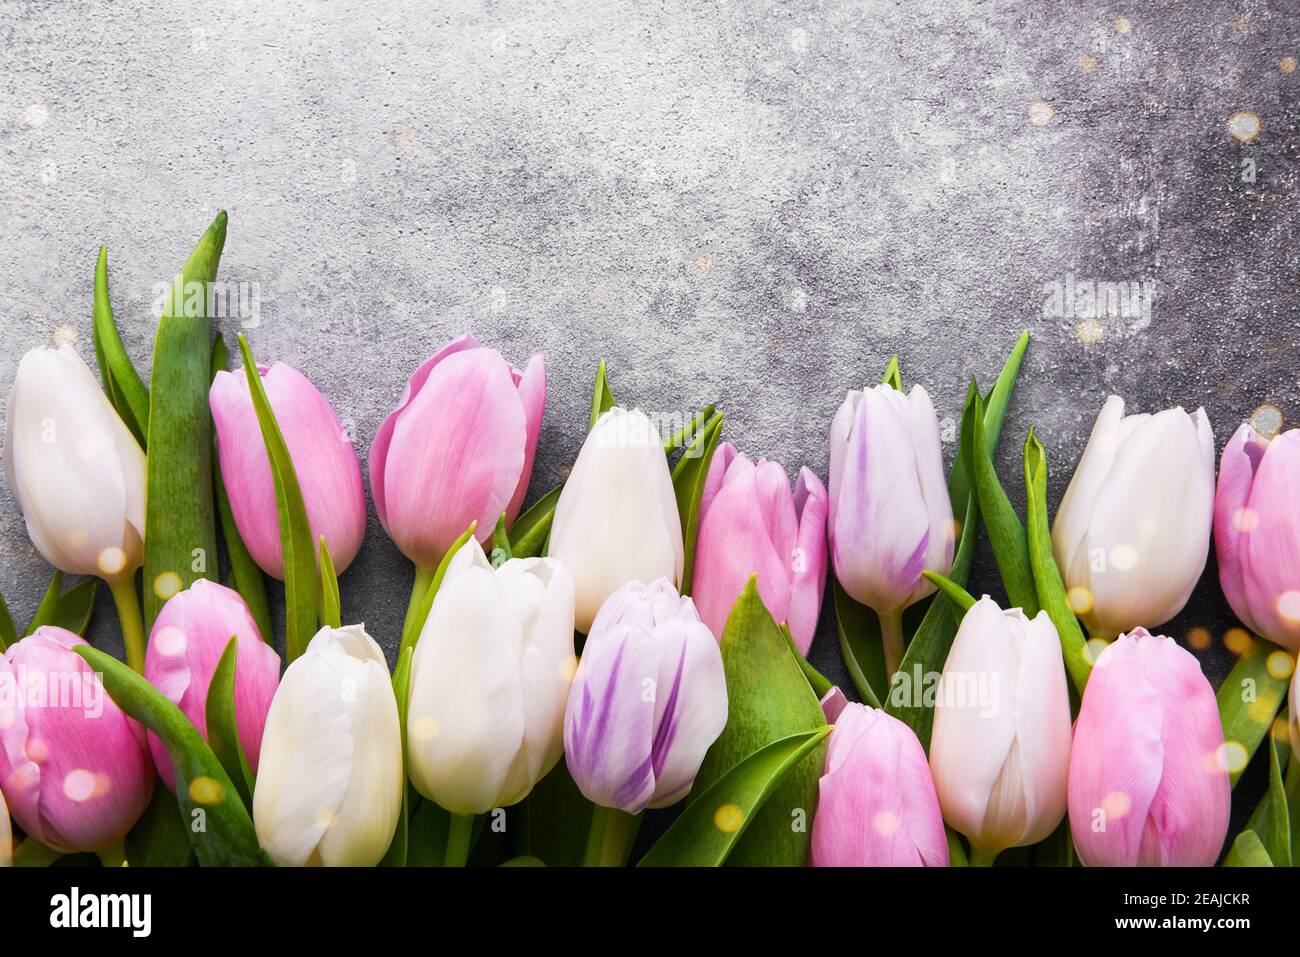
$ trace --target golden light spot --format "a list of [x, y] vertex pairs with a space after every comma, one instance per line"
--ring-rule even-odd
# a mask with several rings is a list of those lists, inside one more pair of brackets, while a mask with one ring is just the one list
[[1245, 747], [1237, 741], [1227, 741], [1216, 750], [1214, 758], [1214, 765], [1216, 769], [1232, 774], [1237, 773], [1244, 769], [1248, 761], [1249, 756]]
[[1028, 106], [1027, 113], [1029, 120], [1033, 125], [1040, 126], [1045, 126], [1050, 122], [1054, 115], [1054, 108], [1048, 103], [1044, 101], [1035, 101]]
[[1279, 62], [1279, 69], [1284, 74], [1289, 75], [1295, 72], [1297, 64], [1296, 58], [1292, 56], [1284, 56]]
[[1138, 552], [1133, 546], [1126, 544], [1121, 544], [1112, 547], [1109, 552], [1109, 561], [1112, 568], [1118, 571], [1130, 571], [1138, 565]]
[[1157, 105], [1160, 101], [1160, 92], [1154, 89], [1147, 89], [1143, 95], [1143, 100], [1146, 105]]
[[44, 126], [48, 119], [49, 113], [48, 109], [45, 104], [37, 102], [30, 105], [24, 109], [22, 116], [23, 123], [30, 128], [38, 128]]
[[153, 589], [156, 596], [164, 601], [170, 599], [182, 589], [183, 582], [179, 574], [171, 571], [166, 571], [159, 574], [154, 580]]
[[1204, 650], [1210, 647], [1213, 641], [1213, 636], [1209, 629], [1202, 627], [1193, 627], [1187, 634], [1187, 644], [1194, 650]]
[[52, 338], [55, 347], [74, 346], [78, 338], [77, 330], [73, 326], [66, 324], [60, 324], [53, 329]]
[[1113, 24], [1116, 32], [1120, 34], [1129, 34], [1133, 26], [1132, 21], [1127, 17], [1122, 16], [1116, 19]]
[[560, 678], [566, 683], [571, 683], [576, 675], [578, 664], [578, 658], [573, 655], [562, 657], [557, 663], [557, 668]]
[[1255, 140], [1261, 131], [1261, 123], [1259, 117], [1252, 112], [1246, 111], [1233, 112], [1227, 122], [1227, 130], [1233, 138], [1243, 143]]
[[1291, 590], [1282, 593], [1277, 600], [1277, 610], [1280, 616], [1290, 622], [1300, 621], [1300, 591]]
[[1072, 611], [1077, 615], [1084, 615], [1091, 611], [1094, 604], [1093, 593], [1085, 586], [1076, 586], [1069, 589], [1067, 593], [1067, 600]]
[[49, 745], [42, 739], [33, 737], [29, 737], [26, 743], [25, 750], [26, 757], [32, 762], [36, 764], [44, 763], [49, 758]]
[[952, 540], [956, 541], [960, 539], [962, 527], [963, 523], [961, 519], [954, 517], [952, 524]]
[[740, 828], [744, 821], [744, 814], [741, 808], [736, 804], [728, 803], [720, 806], [715, 812], [713, 820], [716, 827], [724, 833], [734, 833]]
[[94, 796], [96, 789], [95, 777], [90, 771], [83, 769], [75, 769], [65, 776], [63, 784], [63, 794], [70, 800], [76, 802], [84, 802]]
[[1288, 720], [1283, 717], [1278, 717], [1273, 722], [1271, 728], [1271, 733], [1274, 739], [1284, 744], [1288, 743], [1290, 734], [1290, 729]]
[[102, 550], [97, 557], [97, 567], [102, 574], [109, 577], [115, 576], [125, 568], [127, 557], [123, 549], [116, 546], [111, 546]]
[[224, 789], [219, 782], [209, 776], [198, 776], [191, 781], [188, 788], [189, 797], [197, 804], [206, 805], [214, 805], [220, 803], [225, 797]]
[[1227, 630], [1224, 635], [1223, 642], [1227, 649], [1237, 655], [1245, 654], [1253, 645], [1253, 640], [1248, 632], [1243, 629], [1234, 627]]
[[1284, 417], [1280, 408], [1270, 403], [1264, 403], [1253, 410], [1249, 418], [1251, 427], [1263, 437], [1270, 440], [1282, 431], [1284, 421]]
[[877, 833], [883, 836], [888, 836], [894, 834], [899, 830], [901, 823], [897, 815], [889, 811], [882, 811], [873, 816], [872, 822], [872, 826]]
[[1123, 819], [1131, 810], [1132, 804], [1130, 795], [1123, 791], [1113, 791], [1104, 796], [1100, 805], [1108, 821], [1115, 821]]
[[1089, 318], [1079, 322], [1076, 328], [1076, 337], [1082, 343], [1089, 345], [1093, 344], [1101, 340], [1103, 333], [1103, 326], [1098, 320]]
[[1091, 662], [1096, 663], [1109, 644], [1106, 639], [1098, 637], [1088, 639], [1086, 646], [1089, 656]]
[[1282, 680], [1290, 677], [1295, 669], [1295, 659], [1287, 652], [1279, 649], [1271, 653], [1266, 660], [1266, 667], [1270, 675], [1277, 680]]
[[1252, 532], [1258, 527], [1260, 519], [1258, 513], [1253, 509], [1244, 506], [1233, 513], [1233, 525], [1240, 534], [1248, 534]]
[[166, 626], [150, 639], [159, 654], [170, 657], [182, 655], [186, 650], [188, 642], [186, 634], [180, 629], [174, 626]]
[[1232, 21], [1234, 28], [1239, 31], [1245, 31], [1247, 27], [1249, 20], [1246, 15], [1237, 15]]
[[1087, 54], [1079, 56], [1078, 62], [1079, 68], [1086, 73], [1092, 73], [1096, 69], [1098, 62], [1096, 58]]
[[423, 716], [414, 721], [410, 729], [411, 738], [421, 741], [429, 741], [435, 738], [440, 730], [437, 720], [430, 716]]
[[1273, 719], [1274, 707], [1264, 700], [1257, 699], [1249, 704], [1246, 709], [1249, 717], [1255, 724], [1267, 724]]
[[695, 260], [696, 269], [701, 273], [711, 272], [714, 267], [714, 261], [710, 256], [702, 255]]

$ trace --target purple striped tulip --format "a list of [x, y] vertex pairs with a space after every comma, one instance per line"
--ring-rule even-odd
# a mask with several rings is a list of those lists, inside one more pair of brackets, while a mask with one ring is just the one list
[[1300, 430], [1290, 430], [1269, 441], [1247, 424], [1242, 424], [1223, 451], [1214, 510], [1214, 530], [1221, 586], [1237, 617], [1253, 631], [1295, 653], [1300, 650], [1300, 486], [1295, 478], [1300, 474]]
[[950, 826], [968, 837], [974, 850], [991, 856], [1009, 847], [1034, 844], [1052, 834], [1066, 812], [1068, 764], [1072, 733], [1070, 705], [1059, 635], [1044, 610], [1030, 621], [1019, 608], [1004, 611], [986, 596], [966, 612], [945, 663], [937, 693], [929, 759], [944, 818]]
[[781, 464], [761, 459], [755, 464], [724, 442], [714, 454], [703, 493], [691, 592], [703, 621], [719, 638], [734, 603], [752, 574], [757, 574], [758, 593], [776, 621], [786, 622], [800, 652], [806, 654], [813, 639], [824, 590], [826, 571], [825, 533], [828, 496], [820, 480], [808, 468], [801, 468], [794, 492]]
[[1194, 656], [1166, 636], [1153, 636], [1141, 627], [1115, 641], [1102, 652], [1092, 670], [1081, 705], [1070, 756], [1068, 809], [1073, 839], [1081, 861], [1088, 866], [1211, 866], [1220, 854], [1229, 822], [1230, 786], [1224, 758], [1224, 740], [1215, 695]]
[[89, 665], [71, 649], [86, 642], [70, 631], [46, 625], [8, 648], [0, 660], [0, 688], [6, 688], [0, 708], [0, 788], [16, 821], [28, 835], [57, 850], [105, 852], [114, 849], [146, 809], [153, 791], [154, 776], [142, 728], [129, 718], [108, 695]]
[[943, 819], [923, 748], [911, 728], [884, 712], [854, 702], [843, 705], [831, 732], [811, 837], [811, 863], [820, 867], [948, 866], [949, 858]]
[[648, 807], [668, 807], [689, 793], [706, 752], [728, 721], [726, 682], [718, 642], [699, 618], [691, 599], [679, 597], [670, 583], [662, 579], [649, 585], [631, 581], [609, 597], [592, 627], [568, 699], [564, 722], [564, 750], [570, 773], [584, 795], [596, 804], [636, 815]]
[[[302, 493], [314, 542], [324, 535], [337, 573], [342, 573], [359, 552], [365, 529], [366, 503], [358, 458], [349, 436], [329, 402], [304, 375], [284, 363], [258, 367], [266, 394], [285, 440]], [[209, 399], [215, 430], [221, 473], [237, 529], [255, 562], [270, 576], [283, 581], [284, 571], [274, 480], [243, 368], [233, 372], [219, 371], [210, 389]]]
[[830, 550], [836, 577], [849, 596], [885, 617], [893, 615], [936, 590], [921, 574], [926, 570], [946, 574], [951, 570], [954, 548], [954, 521], [943, 470], [938, 421], [927, 391], [917, 384], [907, 395], [885, 384], [849, 393], [832, 422], [830, 444], [829, 534]]
[[[235, 713], [240, 741], [252, 771], [257, 769], [264, 723], [279, 680], [280, 658], [273, 648], [265, 643], [244, 599], [232, 589], [202, 578], [167, 601], [155, 622], [146, 653], [144, 676], [187, 716], [206, 740], [206, 709], [209, 686], [220, 659], [232, 635], [236, 639], [235, 678]], [[175, 791], [175, 772], [164, 744], [150, 731], [148, 744], [159, 775], [168, 788]]]
[[432, 569], [472, 521], [476, 521], [480, 543], [489, 540], [500, 514], [505, 511], [507, 526], [515, 520], [527, 490], [545, 404], [546, 374], [543, 356], [534, 354], [523, 371], [513, 368], [496, 350], [482, 347], [474, 337], [466, 334], [448, 344], [419, 367], [410, 380], [402, 400], [377, 431], [370, 453], [370, 485], [382, 525], [403, 553], [419, 568]]

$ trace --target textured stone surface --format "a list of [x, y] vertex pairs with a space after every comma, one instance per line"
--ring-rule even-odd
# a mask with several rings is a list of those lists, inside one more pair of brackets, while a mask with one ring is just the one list
[[[827, 423], [846, 388], [877, 379], [890, 354], [901, 353], [905, 378], [929, 387], [947, 427], [949, 460], [966, 379], [988, 383], [1020, 330], [1034, 334], [999, 462], [1018, 503], [1020, 442], [1032, 423], [1050, 448], [1052, 501], [1058, 500], [1106, 393], [1121, 393], [1135, 409], [1205, 405], [1220, 443], [1262, 402], [1297, 413], [1297, 98], [1300, 19], [1291, 0], [1058, 4], [966, 2], [682, 3], [265, 2], [5, 3], [0, 6], [0, 275], [3, 281], [0, 381], [11, 382], [17, 358], [61, 328], [90, 359], [90, 286], [96, 245], [109, 244], [113, 299], [129, 350], [143, 367], [151, 349], [153, 285], [170, 279], [218, 207], [232, 214], [222, 277], [259, 284], [261, 324], [247, 330], [258, 356], [306, 369], [352, 425], [362, 452], [419, 360], [466, 328], [518, 361], [541, 349], [550, 364], [550, 399], [532, 491], [550, 488], [579, 449], [596, 360], [606, 358], [620, 399], [662, 412], [685, 412], [716, 398], [728, 412], [725, 437], [746, 451], [825, 472]], [[345, 618], [362, 620], [392, 653], [409, 585], [409, 570], [372, 515], [368, 544], [343, 580]], [[0, 587], [20, 621], [31, 615], [48, 578], [6, 488], [0, 494]], [[1155, 299], [1147, 316], [1044, 315], [1051, 283], [1153, 282]], [[1186, 612], [1164, 630], [1179, 637], [1201, 625], [1218, 637], [1232, 623], [1212, 566]], [[827, 612], [812, 657], [829, 676], [845, 679]], [[110, 648], [116, 621], [103, 595], [92, 634]], [[1229, 660], [1217, 643], [1201, 657], [1216, 681]], [[983, 554], [974, 586], [996, 592], [995, 570]]]

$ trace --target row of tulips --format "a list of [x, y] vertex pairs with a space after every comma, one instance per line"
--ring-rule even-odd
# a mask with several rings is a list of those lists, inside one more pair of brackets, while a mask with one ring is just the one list
[[[698, 863], [764, 859], [763, 842], [817, 865], [986, 865], [1008, 848], [1060, 846], [1087, 865], [1213, 865], [1223, 849], [1236, 767], [1224, 727], [1238, 728], [1232, 675], [1217, 699], [1195, 656], [1155, 630], [1182, 610], [1204, 568], [1213, 527], [1224, 591], [1243, 624], [1280, 647], [1254, 677], [1285, 687], [1300, 640], [1300, 508], [1291, 485], [1300, 432], [1266, 438], [1244, 424], [1224, 450], [1216, 494], [1213, 439], [1204, 411], [1125, 416], [1121, 398], [1107, 400], [1050, 531], [1012, 512], [988, 459], [1025, 342], [988, 398], [971, 391], [954, 474], [945, 477], [937, 416], [924, 387], [903, 391], [896, 365], [881, 385], [850, 392], [830, 424], [830, 488], [805, 467], [792, 486], [785, 467], [717, 443], [722, 419], [710, 406], [685, 430], [665, 438], [648, 415], [616, 405], [601, 366], [588, 436], [565, 483], [523, 513], [546, 400], [546, 365], [538, 354], [521, 371], [468, 335], [454, 340], [420, 366], [370, 444], [369, 487], [384, 529], [414, 567], [414, 585], [394, 671], [364, 626], [341, 624], [337, 580], [362, 547], [367, 502], [359, 459], [336, 411], [304, 374], [282, 363], [257, 367], [244, 344], [243, 369], [217, 371], [206, 389], [234, 587], [169, 570], [143, 583], [164, 601], [145, 638], [135, 578], [160, 527], [147, 520], [147, 456], [111, 320], [95, 337], [105, 388], [72, 348], [36, 349], [22, 359], [8, 406], [4, 469], [37, 550], [59, 571], [104, 579], [118, 605], [130, 670], [87, 647], [54, 594], [24, 638], [2, 626], [0, 722], [0, 856], [8, 857], [10, 813], [26, 836], [18, 857], [89, 851], [115, 862], [144, 814], [183, 824], [200, 862], [365, 865], [413, 862], [435, 831], [444, 863], [462, 864], [500, 809], [528, 806], [528, 828], [546, 827], [529, 795], [572, 790], [588, 829], [583, 860], [621, 865], [644, 810], [685, 806], [645, 862]], [[1247, 833], [1270, 835], [1263, 859], [1287, 864], [1297, 764], [1282, 778], [1284, 743], [1268, 736], [1273, 782]], [[864, 704], [850, 702], [806, 661], [832, 568], [844, 658]], [[270, 631], [262, 574], [285, 582], [289, 620], [300, 605], [319, 630], [298, 648], [286, 633], [283, 662]], [[963, 589], [982, 513], [1013, 609]], [[190, 820], [202, 809], [245, 854], [222, 858]], [[1246, 723], [1270, 729], [1285, 690], [1270, 690]], [[939, 677], [932, 701], [918, 705], [910, 665]], [[1232, 853], [1250, 863], [1262, 852], [1239, 840]], [[303, 542], [320, 546], [304, 582]]]

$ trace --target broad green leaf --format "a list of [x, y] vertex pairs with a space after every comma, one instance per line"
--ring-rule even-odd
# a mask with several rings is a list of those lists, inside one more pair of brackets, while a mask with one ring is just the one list
[[[231, 587], [238, 591], [248, 605], [263, 640], [269, 644], [275, 643], [264, 573], [251, 556], [236, 526], [219, 464], [219, 453], [214, 443], [213, 456], [213, 480], [217, 512], [227, 557], [231, 567]], [[215, 379], [217, 372], [227, 370], [229, 358], [224, 338], [218, 335], [214, 341], [210, 378]]]
[[467, 529], [451, 546], [443, 557], [430, 583], [404, 630], [398, 656], [408, 649], [414, 649], [451, 560], [458, 550], [466, 544], [474, 534], [478, 522], [473, 521]]
[[596, 376], [588, 428], [589, 432], [593, 429], [601, 415], [617, 404], [608, 381], [606, 364], [603, 358], [599, 363]]
[[1252, 830], [1244, 830], [1238, 836], [1223, 863], [1222, 867], [1270, 867], [1274, 865], [1263, 843], [1257, 833]]
[[885, 662], [879, 620], [873, 610], [854, 601], [844, 590], [837, 580], [833, 580], [833, 599], [841, 652], [847, 671], [861, 699], [873, 707], [881, 707], [882, 698], [888, 687], [885, 672]]
[[421, 799], [413, 810], [409, 830], [408, 867], [444, 867], [450, 831], [451, 814], [432, 801]]
[[58, 851], [46, 845], [31, 837], [26, 837], [15, 849], [13, 855], [13, 867], [48, 867], [64, 856], [63, 852]]
[[183, 267], [159, 320], [150, 379], [147, 472], [146, 525], [144, 547], [144, 603], [146, 635], [166, 599], [201, 578], [211, 577], [217, 558], [215, 509], [212, 482], [212, 425], [208, 399], [211, 369], [211, 322], [207, 314], [207, 291], [215, 278], [226, 235], [227, 217], [222, 210], [205, 233]]
[[1074, 612], [1069, 604], [1067, 591], [1052, 552], [1050, 525], [1048, 517], [1046, 495], [1047, 469], [1045, 450], [1031, 426], [1024, 449], [1024, 463], [1026, 482], [1027, 541], [1034, 584], [1040, 606], [1045, 609], [1060, 638], [1065, 665], [1078, 696], [1082, 697], [1092, 665], [1085, 635]]
[[93, 611], [95, 597], [99, 583], [98, 579], [91, 578], [79, 583], [60, 595], [51, 624], [65, 629], [81, 636], [85, 636]]
[[949, 851], [950, 867], [969, 867], [969, 861], [966, 849], [959, 834], [949, 827], [944, 827]]
[[300, 486], [289, 451], [270, 404], [255, 361], [245, 338], [241, 333], [238, 339], [247, 381], [267, 452], [275, 487], [282, 552], [284, 557], [286, 613], [285, 664], [290, 664], [300, 656], [316, 631], [320, 587], [315, 547]]
[[229, 776], [245, 805], [251, 813], [254, 776], [243, 749], [238, 730], [235, 698], [237, 655], [237, 638], [232, 634], [212, 676], [205, 705], [205, 714], [208, 745]]
[[783, 623], [779, 626], [789, 646], [794, 653], [799, 664], [815, 695], [820, 699], [833, 688], [834, 684], [817, 670], [798, 649], [787, 624]]
[[517, 517], [510, 529], [510, 541], [514, 557], [539, 557], [544, 554], [554, 516], [555, 508], [563, 489], [563, 484], [552, 489], [544, 495], [526, 511]]
[[491, 551], [488, 557], [493, 568], [497, 568], [513, 557], [512, 551], [505, 523], [505, 513], [503, 512], [498, 518], [497, 524], [494, 530]]
[[832, 728], [826, 726], [816, 730], [794, 734], [767, 745], [745, 758], [690, 804], [642, 859], [639, 866], [697, 866], [714, 867], [722, 865], [768, 798], [786, 778], [788, 774], [824, 740]]
[[[399, 718], [402, 754], [405, 762], [407, 753], [406, 742], [410, 679], [413, 646], [401, 649], [392, 680]], [[404, 776], [403, 801], [394, 835], [380, 866], [393, 867], [403, 867], [407, 865], [409, 821], [408, 816], [411, 809], [409, 795], [411, 788], [406, 784]]]
[[176, 793], [183, 820], [187, 822], [188, 836], [201, 866], [259, 866], [273, 863], [259, 846], [249, 814], [231, 778], [186, 715], [141, 676], [116, 659], [87, 645], [73, 649], [102, 677], [104, 689], [127, 715], [144, 725], [162, 740], [176, 770]]
[[721, 433], [724, 415], [716, 412], [683, 453], [673, 469], [672, 478], [683, 533], [684, 561], [680, 594], [689, 595], [692, 578], [694, 557], [701, 514], [702, 496], [713, 455]]
[[945, 576], [933, 572], [925, 571], [923, 576], [936, 585], [942, 593], [956, 605], [958, 610], [963, 613], [970, 609], [976, 602], [975, 598], [960, 585]]
[[0, 595], [0, 653], [18, 640], [15, 626], [7, 605], [2, 595]]
[[664, 444], [665, 453], [669, 455], [685, 446], [694, 439], [713, 416], [717, 405], [712, 403], [705, 406], [687, 425], [680, 429], [667, 439]]
[[904, 390], [899, 360], [899, 356], [895, 355], [890, 359], [882, 379], [882, 383], [890, 386], [900, 392]]
[[[690, 806], [748, 756], [781, 739], [798, 733], [818, 731], [826, 724], [821, 706], [787, 641], [758, 594], [755, 575], [751, 577], [730, 613], [720, 642], [727, 685], [729, 715], [726, 727], [707, 753], [696, 779]], [[811, 819], [815, 807], [825, 748], [821, 743], [802, 758], [756, 813], [728, 856], [728, 864], [745, 865], [803, 866], [809, 851]]]
[[1285, 776], [1285, 791], [1289, 812], [1289, 831], [1291, 838], [1290, 858], [1293, 864], [1300, 860], [1300, 756], [1292, 752]]
[[595, 806], [584, 797], [569, 773], [565, 763], [562, 759], [534, 788], [522, 805], [518, 824], [519, 832], [515, 854], [538, 857], [552, 867], [575, 867], [582, 864]]
[[1011, 607], [1020, 607], [1028, 618], [1033, 618], [1039, 610], [1037, 594], [1030, 562], [1025, 530], [1001, 484], [995, 468], [984, 425], [984, 404], [973, 384], [967, 400], [975, 402], [976, 414], [963, 417], [961, 448], [965, 468], [972, 478], [981, 518], [986, 529]]
[[131, 867], [184, 867], [194, 863], [194, 852], [187, 835], [188, 829], [174, 794], [159, 782], [154, 787], [150, 804], [125, 839], [126, 856]]
[[1261, 838], [1272, 862], [1279, 867], [1292, 867], [1292, 844], [1291, 825], [1286, 784], [1284, 779], [1278, 745], [1274, 736], [1270, 733], [1265, 744], [1269, 754], [1269, 785], [1265, 794], [1259, 801], [1246, 826]]
[[114, 321], [108, 287], [106, 246], [101, 246], [95, 273], [92, 313], [92, 339], [105, 391], [119, 416], [142, 446], [146, 448], [147, 434], [150, 412], [148, 391], [126, 352]]
[[1289, 677], [1275, 677], [1273, 672], [1282, 670], [1269, 667], [1269, 659], [1274, 653], [1285, 654], [1278, 646], [1256, 636], [1220, 686], [1216, 695], [1225, 741], [1230, 749], [1238, 744], [1244, 752], [1244, 758], [1230, 776], [1234, 787], [1244, 769], [1269, 730], [1287, 692]]
[[56, 570], [52, 575], [51, 579], [33, 617], [24, 632], [24, 636], [29, 636], [42, 626], [52, 624], [57, 614], [63, 579], [63, 571]]
[[323, 534], [319, 540], [319, 559], [321, 590], [321, 625], [336, 628], [341, 628], [341, 600], [338, 580], [333, 561]]
[[[1028, 331], [1021, 334], [1004, 364], [992, 389], [984, 396], [985, 414], [984, 425], [986, 446], [992, 456], [996, 451], [1009, 404], [1012, 397], [1020, 368], [1030, 340]], [[955, 516], [960, 516], [965, 513], [967, 498], [971, 490], [970, 479], [964, 468], [954, 467], [949, 478], [949, 492]], [[956, 461], [961, 462], [960, 449]]]

